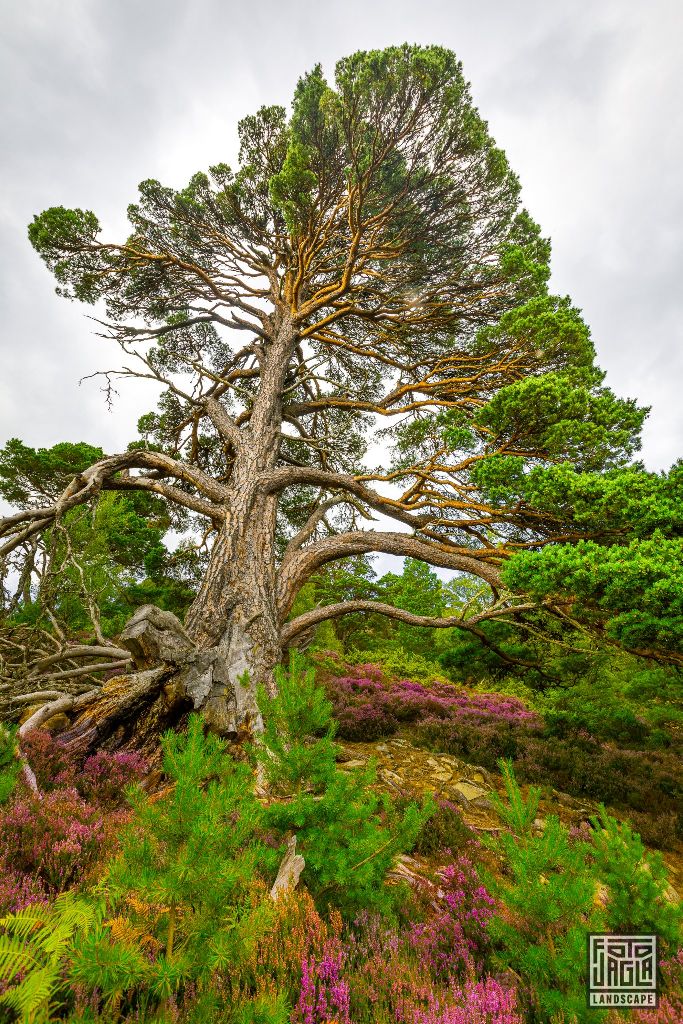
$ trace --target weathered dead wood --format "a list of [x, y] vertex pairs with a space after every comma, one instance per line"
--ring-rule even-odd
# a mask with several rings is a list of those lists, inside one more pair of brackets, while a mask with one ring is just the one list
[[276, 900], [282, 893], [297, 886], [300, 876], [305, 867], [305, 858], [296, 852], [296, 834], [287, 841], [287, 849], [279, 868], [277, 876], [270, 893], [272, 899]]
[[163, 692], [163, 685], [173, 673], [166, 665], [136, 673], [115, 677], [98, 690], [89, 704], [76, 718], [71, 727], [60, 735], [60, 742], [74, 753], [85, 755], [101, 747], [142, 746], [149, 742], [153, 733], [157, 744], [159, 734], [170, 721], [169, 711], [179, 703], [176, 697]]
[[[147, 604], [138, 609], [125, 628], [119, 640], [121, 648], [129, 652], [136, 670], [110, 679], [92, 697], [88, 694], [88, 706], [59, 738], [71, 750], [84, 754], [102, 746], [115, 747], [129, 745], [153, 748], [162, 730], [179, 722], [187, 711], [201, 711], [208, 726], [220, 734], [236, 738], [259, 729], [261, 724], [253, 689], [248, 679], [250, 664], [244, 652], [248, 647], [248, 638], [233, 627], [226, 642], [207, 649], [198, 648], [174, 614]], [[62, 710], [70, 712], [82, 706], [75, 703], [80, 699], [66, 696], [40, 710], [38, 718], [32, 716], [32, 729]]]
[[58, 714], [75, 711], [93, 702], [99, 694], [99, 690], [93, 690], [79, 696], [67, 695], [61, 696], [44, 704], [31, 715], [22, 725], [19, 730], [19, 738], [24, 737], [30, 730], [38, 729], [46, 722]]

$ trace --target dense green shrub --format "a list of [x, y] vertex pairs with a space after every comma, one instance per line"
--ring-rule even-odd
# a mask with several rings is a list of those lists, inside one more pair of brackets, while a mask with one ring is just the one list
[[592, 915], [595, 888], [593, 876], [586, 870], [588, 843], [571, 840], [557, 817], [548, 817], [541, 831], [534, 829], [540, 791], [532, 788], [526, 798], [522, 796], [509, 763], [502, 763], [507, 800], [493, 798], [506, 829], [494, 842], [505, 863], [505, 878], [494, 885], [494, 891], [508, 911], [492, 920], [491, 931], [496, 947], [495, 959], [501, 966], [515, 971], [524, 981], [531, 1012], [543, 1022], [564, 1012], [571, 1020], [586, 1018], [584, 965], [588, 918]]
[[436, 796], [429, 802], [432, 809], [431, 816], [418, 833], [412, 851], [420, 856], [442, 858], [449, 855], [455, 855], [475, 842], [475, 834], [464, 821], [460, 808], [443, 797]]
[[320, 905], [336, 905], [346, 911], [377, 905], [386, 907], [391, 895], [382, 883], [397, 852], [411, 847], [422, 823], [432, 810], [410, 803], [399, 816], [389, 798], [373, 791], [374, 771], [343, 771], [337, 767], [331, 704], [315, 682], [313, 670], [305, 668], [302, 660], [293, 654], [289, 672], [277, 671], [278, 693], [274, 699], [262, 693], [260, 698], [266, 724], [264, 734], [251, 751], [275, 800], [265, 810], [266, 825], [282, 838], [296, 832], [299, 849], [307, 863], [302, 878]]
[[639, 837], [602, 810], [592, 822], [595, 831], [573, 836], [556, 816], [548, 816], [541, 825], [536, 817], [541, 791], [533, 786], [526, 797], [522, 795], [510, 762], [500, 762], [507, 798], [492, 797], [506, 829], [489, 842], [503, 859], [504, 873], [492, 882], [494, 894], [504, 903], [504, 912], [491, 919], [491, 934], [496, 946], [494, 960], [502, 967], [511, 968], [524, 981], [531, 1018], [545, 1022], [568, 1018], [579, 1022], [600, 1019], [600, 1014], [585, 1007], [585, 952], [587, 937], [590, 932], [657, 933], [664, 957], [675, 955], [682, 938], [678, 909], [667, 900], [667, 881], [660, 857], [647, 855]]
[[647, 853], [638, 834], [634, 833], [626, 823], [620, 823], [606, 813], [604, 806], [592, 820], [594, 830], [591, 854], [597, 875], [608, 891], [605, 909], [605, 923], [609, 931], [622, 934], [657, 934], [659, 940], [670, 953], [676, 952], [683, 938], [680, 908], [669, 899], [667, 874], [660, 855]]
[[[566, 739], [544, 737], [541, 732], [498, 722], [478, 725], [462, 721], [433, 720], [414, 725], [410, 737], [433, 750], [448, 753], [475, 764], [494, 770], [499, 757], [512, 759], [520, 781], [541, 784], [575, 796], [605, 803], [628, 812], [638, 812], [638, 826], [653, 841], [667, 847], [683, 834], [683, 815], [680, 810], [683, 787], [675, 756], [664, 751], [640, 751], [606, 746], [589, 737]], [[657, 823], [664, 817], [672, 827], [663, 830]]]
[[246, 960], [263, 924], [266, 905], [259, 895], [258, 869], [268, 857], [258, 835], [262, 812], [254, 796], [250, 767], [235, 763], [226, 752], [225, 743], [212, 735], [204, 736], [201, 718], [192, 715], [185, 735], [170, 733], [164, 737], [163, 769], [174, 787], [162, 800], [151, 800], [140, 790], [132, 790], [133, 818], [121, 836], [121, 853], [110, 865], [103, 883], [110, 913], [106, 925], [89, 931], [78, 944], [70, 976], [74, 982], [97, 994], [102, 1006], [127, 1006], [130, 1013], [173, 1004], [188, 988], [201, 993], [218, 970], [233, 971]]

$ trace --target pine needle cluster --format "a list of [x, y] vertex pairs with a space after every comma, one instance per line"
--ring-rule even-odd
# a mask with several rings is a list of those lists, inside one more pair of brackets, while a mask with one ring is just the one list
[[388, 798], [374, 791], [375, 769], [360, 770], [339, 768], [337, 761], [339, 750], [334, 741], [335, 730], [331, 705], [300, 656], [294, 654], [288, 671], [278, 670], [278, 690], [276, 698], [260, 695], [266, 726], [261, 740], [251, 751], [274, 798], [265, 811], [267, 825], [282, 835], [296, 833], [298, 848], [307, 862], [302, 878], [321, 908], [332, 904], [349, 913], [364, 906], [388, 909], [392, 893], [383, 883], [396, 854], [411, 848], [419, 831], [434, 810], [430, 803], [422, 808], [410, 802], [399, 815]]

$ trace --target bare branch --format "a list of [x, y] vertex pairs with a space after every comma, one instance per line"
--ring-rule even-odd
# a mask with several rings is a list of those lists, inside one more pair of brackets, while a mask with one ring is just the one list
[[89, 657], [103, 657], [115, 660], [119, 660], [130, 657], [130, 652], [124, 649], [113, 646], [83, 645], [74, 645], [54, 654], [34, 662], [31, 668], [31, 678], [43, 669], [61, 661]]
[[77, 696], [66, 695], [44, 705], [39, 709], [22, 724], [18, 734], [20, 739], [32, 730], [40, 728], [42, 724], [58, 714], [79, 710], [94, 702], [101, 692], [98, 688]]
[[221, 404], [214, 398], [206, 397], [203, 402], [204, 407], [213, 424], [223, 439], [228, 441], [235, 448], [239, 445], [241, 436], [240, 431], [235, 422], [227, 413]]
[[313, 609], [286, 623], [282, 630], [285, 644], [298, 634], [323, 621], [356, 612], [365, 612], [379, 614], [396, 619], [410, 625], [431, 628], [458, 628], [471, 632], [478, 623], [501, 617], [514, 612], [534, 610], [537, 606], [531, 603], [492, 609], [468, 618], [460, 616], [426, 616], [413, 613], [382, 602], [361, 599], [342, 602]]
[[157, 494], [175, 504], [179, 505], [215, 521], [220, 520], [223, 515], [223, 509], [218, 505], [201, 498], [196, 495], [190, 494], [171, 484], [146, 476], [138, 476], [134, 477], [117, 478], [103, 482], [103, 490], [125, 491], [130, 490], [142, 490]]
[[327, 563], [354, 555], [378, 552], [414, 558], [435, 566], [465, 572], [480, 578], [489, 584], [495, 593], [500, 585], [499, 571], [495, 565], [463, 549], [454, 549], [447, 546], [425, 541], [406, 534], [377, 531], [357, 531], [335, 535], [318, 541], [303, 550], [295, 551], [282, 563], [278, 606], [283, 623], [296, 595], [310, 575]]
[[[161, 476], [172, 476], [194, 487], [211, 502], [221, 503], [226, 499], [228, 492], [224, 486], [198, 468], [176, 460], [162, 453], [137, 449], [128, 452], [106, 457], [73, 478], [60, 497], [51, 505], [39, 510], [28, 510], [0, 519], [0, 538], [9, 534], [10, 538], [0, 549], [0, 557], [5, 556], [34, 534], [45, 529], [69, 510], [94, 498], [122, 469], [139, 468], [155, 471]], [[120, 488], [156, 489], [149, 486], [149, 478], [129, 477], [119, 481]], [[167, 492], [168, 497], [187, 506], [191, 500], [196, 504], [197, 500], [176, 489]], [[212, 505], [202, 504], [201, 509], [204, 515], [217, 516], [220, 512]]]
[[290, 554], [299, 549], [313, 536], [317, 528], [331, 509], [341, 504], [345, 504], [349, 499], [345, 497], [334, 497], [323, 502], [315, 508], [303, 528], [292, 538], [287, 547], [285, 554], [285, 558]]
[[416, 530], [428, 524], [432, 519], [431, 515], [415, 516], [402, 507], [401, 501], [381, 495], [351, 475], [332, 472], [314, 467], [293, 466], [275, 469], [264, 478], [262, 485], [264, 490], [268, 493], [280, 492], [290, 486], [306, 484], [317, 486], [331, 490], [343, 490], [354, 496], [374, 510], [405, 524]]
[[132, 662], [131, 656], [127, 656], [126, 658], [112, 662], [98, 663], [89, 664], [70, 669], [48, 674], [43, 676], [31, 677], [33, 681], [52, 681], [58, 679], [74, 678], [80, 676], [102, 671], [109, 671], [124, 667]]
[[45, 702], [59, 699], [65, 696], [64, 691], [50, 690], [41, 690], [10, 697], [9, 700], [15, 704], [25, 704], [36, 703], [40, 701]]
[[529, 604], [511, 608], [492, 610], [490, 614], [484, 612], [467, 620], [458, 616], [436, 617], [418, 615], [385, 603], [368, 600], [353, 600], [310, 610], [285, 625], [282, 633], [283, 645], [288, 645], [301, 633], [324, 621], [355, 612], [362, 612], [378, 614], [400, 621], [409, 625], [428, 628], [457, 628], [474, 635], [506, 662], [532, 667], [535, 663], [528, 660], [515, 657], [504, 652], [491, 642], [482, 631], [476, 628], [478, 623], [508, 612], [533, 609], [534, 605]]

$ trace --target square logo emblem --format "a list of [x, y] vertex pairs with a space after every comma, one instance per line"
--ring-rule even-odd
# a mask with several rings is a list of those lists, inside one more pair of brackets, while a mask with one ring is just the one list
[[601, 933], [588, 935], [587, 1003], [589, 1008], [627, 1007], [657, 1007], [657, 935], [621, 935]]

